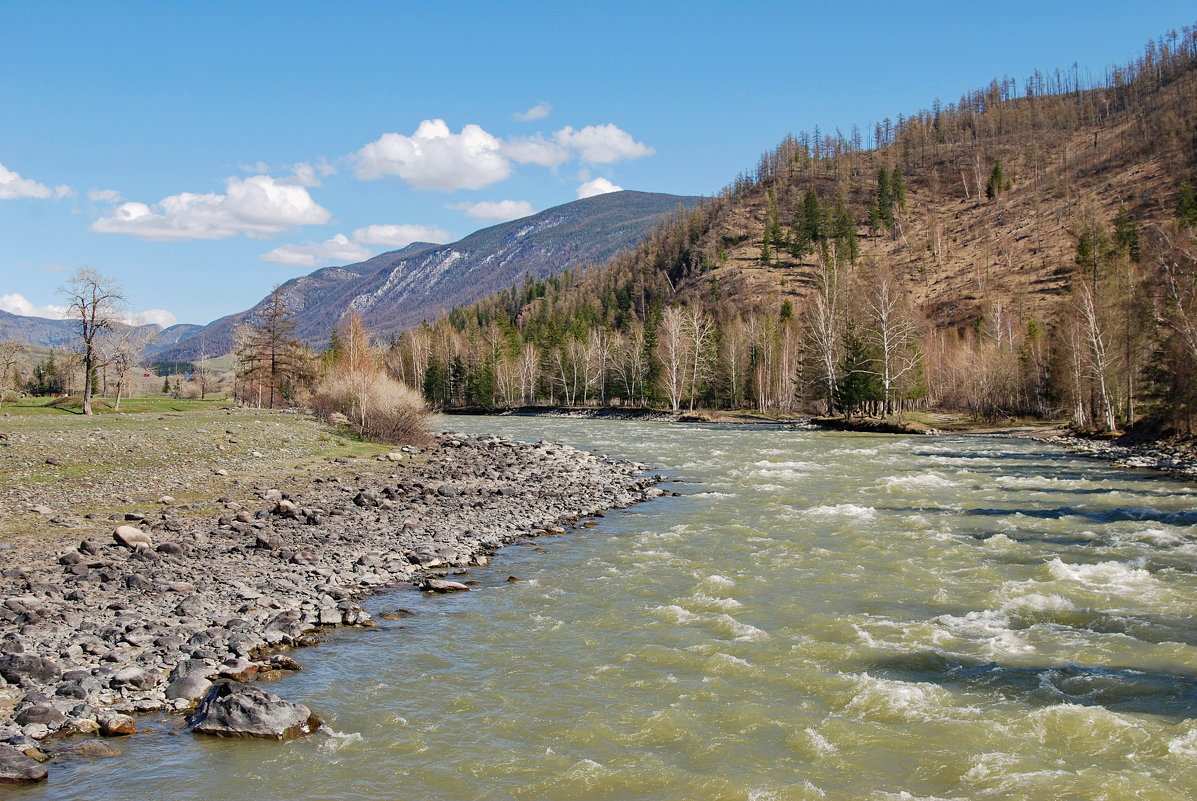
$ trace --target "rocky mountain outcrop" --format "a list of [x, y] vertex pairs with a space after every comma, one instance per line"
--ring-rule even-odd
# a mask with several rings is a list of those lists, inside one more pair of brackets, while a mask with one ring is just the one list
[[[700, 198], [630, 191], [620, 191], [564, 204], [524, 218], [486, 228], [448, 245], [416, 243], [357, 264], [325, 268], [287, 282], [280, 287], [297, 319], [297, 336], [312, 344], [323, 344], [339, 320], [350, 309], [359, 312], [372, 332], [383, 336], [436, 317], [454, 306], [464, 305], [524, 280], [525, 275], [537, 280], [570, 269], [603, 262], [640, 242], [655, 225], [679, 208], [693, 207]], [[250, 309], [218, 320], [203, 329], [202, 347], [209, 356], [232, 351], [234, 328], [255, 316], [265, 305], [266, 299]], [[198, 332], [162, 352], [161, 358], [191, 360], [200, 356], [201, 338]]]

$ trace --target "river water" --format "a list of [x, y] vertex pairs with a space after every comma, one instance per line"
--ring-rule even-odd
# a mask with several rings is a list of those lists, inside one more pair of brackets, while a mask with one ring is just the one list
[[606, 515], [595, 526], [505, 549], [490, 568], [472, 569], [476, 592], [436, 598], [400, 590], [370, 600], [374, 614], [401, 607], [415, 614], [366, 631], [339, 631], [318, 648], [295, 653], [306, 669], [271, 689], [311, 706], [336, 733], [287, 744], [194, 738], [169, 717], [151, 722], [156, 731], [123, 741], [124, 758], [55, 761], [49, 784], [17, 794], [32, 799], [599, 799], [1190, 799], [1197, 796], [1197, 487], [1146, 472], [1120, 470], [1027, 440], [898, 437], [767, 428], [549, 419], [457, 417], [438, 421], [443, 427], [561, 441], [651, 464], [682, 494]]

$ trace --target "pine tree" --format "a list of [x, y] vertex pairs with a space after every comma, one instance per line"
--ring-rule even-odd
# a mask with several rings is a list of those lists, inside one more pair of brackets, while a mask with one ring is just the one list
[[1136, 263], [1140, 262], [1141, 254], [1138, 228], [1133, 219], [1124, 207], [1120, 207], [1114, 222], [1114, 238], [1116, 247], [1127, 254], [1131, 261]]
[[1182, 222], [1190, 226], [1197, 226], [1197, 194], [1190, 180], [1186, 177], [1181, 184], [1177, 202], [1176, 215]]
[[996, 160], [986, 185], [986, 195], [988, 199], [994, 199], [1005, 189], [1005, 181], [1000, 160]]
[[906, 191], [900, 164], [893, 169], [890, 178], [891, 186], [890, 195], [900, 212], [906, 212]]

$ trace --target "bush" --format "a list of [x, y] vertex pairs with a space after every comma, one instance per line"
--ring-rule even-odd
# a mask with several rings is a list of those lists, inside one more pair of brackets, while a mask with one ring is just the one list
[[401, 383], [379, 372], [364, 380], [353, 380], [350, 376], [335, 373], [324, 377], [310, 399], [310, 406], [321, 420], [328, 422], [337, 414], [344, 415], [364, 439], [391, 444], [408, 444], [421, 442], [427, 438], [423, 426], [426, 410], [420, 394]]

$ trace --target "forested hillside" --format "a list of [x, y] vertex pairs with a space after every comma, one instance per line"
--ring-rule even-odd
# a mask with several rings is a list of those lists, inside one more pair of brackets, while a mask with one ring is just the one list
[[789, 137], [712, 200], [659, 226], [639, 248], [599, 266], [525, 283], [403, 334], [391, 353], [392, 370], [437, 403], [493, 406], [535, 403], [622, 404], [850, 412], [938, 404], [983, 416], [1068, 415], [1076, 424], [1106, 431], [1146, 416], [1191, 428], [1197, 351], [1197, 205], [1192, 188], [1197, 166], [1197, 30], [1189, 27], [1151, 42], [1136, 60], [1095, 77], [1077, 68], [997, 81], [960, 99], [875, 124], [870, 131], [814, 131]]

